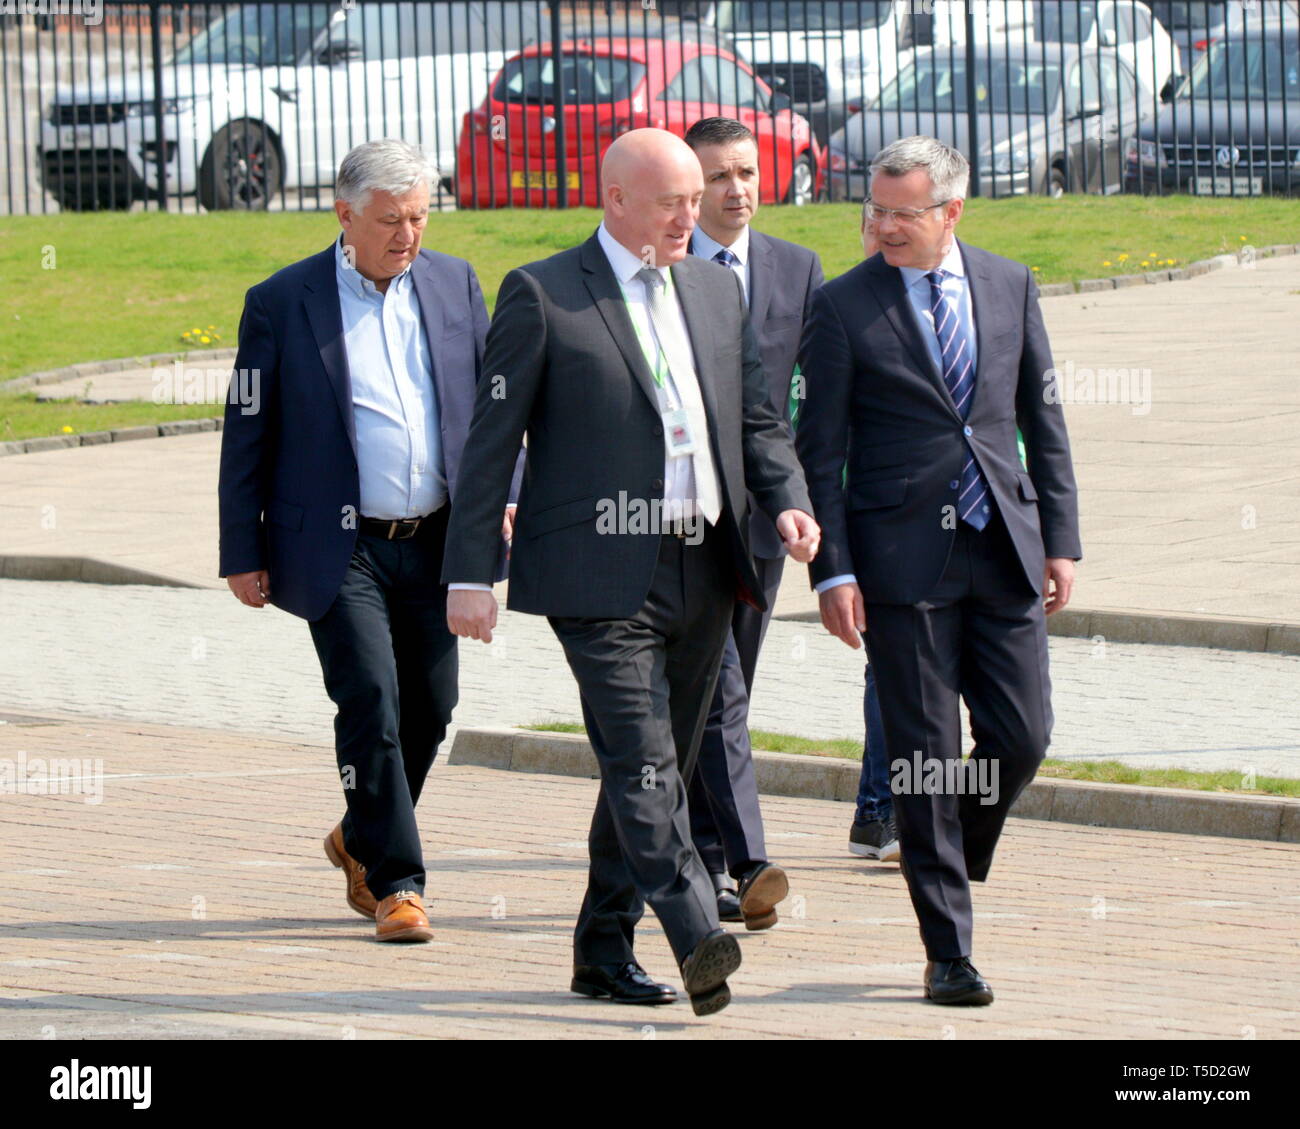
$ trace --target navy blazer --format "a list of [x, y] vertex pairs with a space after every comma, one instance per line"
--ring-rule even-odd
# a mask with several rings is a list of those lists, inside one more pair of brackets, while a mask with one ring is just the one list
[[[359, 479], [351, 385], [337, 285], [334, 244], [325, 250], [283, 269], [247, 292], [239, 333], [235, 380], [256, 373], [259, 409], [249, 414], [232, 398], [225, 411], [219, 478], [220, 576], [267, 569], [272, 604], [312, 621], [326, 614], [341, 585], [357, 539]], [[482, 367], [488, 317], [478, 280], [469, 262], [423, 248], [411, 268], [433, 368], [445, 475], [453, 510], [461, 490], [460, 465]], [[505, 576], [504, 551], [499, 556], [495, 578]]]
[[[758, 341], [772, 406], [783, 419], [789, 420], [790, 392], [803, 327], [811, 312], [813, 295], [825, 280], [818, 255], [806, 247], [759, 232], [751, 226], [749, 236], [749, 317]], [[750, 496], [750, 546], [755, 557], [775, 560], [788, 553], [773, 521]]]
[[[855, 574], [867, 603], [912, 604], [926, 598], [942, 576], [955, 537], [957, 485], [970, 445], [1015, 544], [1027, 593], [1042, 593], [1046, 557], [1081, 557], [1076, 488], [1063, 410], [1049, 383], [1053, 362], [1032, 273], [1025, 266], [962, 243], [976, 329], [977, 356], [974, 398], [968, 418], [963, 421], [928, 351], [899, 272], [877, 254], [820, 288], [800, 351], [808, 395], [803, 404], [796, 442], [823, 537], [820, 552], [810, 568], [814, 584], [841, 574]], [[1023, 469], [1018, 455], [1017, 426], [1024, 433], [1028, 470]]]

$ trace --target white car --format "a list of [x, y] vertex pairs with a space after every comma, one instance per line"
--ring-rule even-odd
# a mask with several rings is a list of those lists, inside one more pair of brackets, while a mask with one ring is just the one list
[[1171, 91], [1180, 82], [1183, 70], [1177, 45], [1146, 3], [1135, 0], [1034, 0], [1033, 36], [1040, 41], [1069, 43], [1088, 49], [1111, 47], [1132, 69], [1145, 89], [1161, 95], [1171, 82]]
[[45, 186], [65, 208], [127, 207], [135, 199], [194, 194], [207, 209], [264, 208], [282, 189], [330, 188], [343, 155], [360, 141], [393, 135], [421, 145], [433, 155], [445, 177], [454, 169], [457, 132], [462, 115], [480, 102], [506, 58], [538, 35], [536, 6], [495, 2], [420, 4], [337, 1], [305, 3], [247, 3], [228, 10], [163, 63], [161, 85], [163, 138], [159, 150], [152, 70], [61, 85], [43, 116], [39, 154]]

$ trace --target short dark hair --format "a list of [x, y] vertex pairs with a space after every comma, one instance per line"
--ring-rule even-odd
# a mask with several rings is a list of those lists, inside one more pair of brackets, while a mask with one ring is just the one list
[[741, 122], [732, 118], [717, 116], [702, 119], [693, 124], [685, 135], [684, 140], [694, 150], [711, 145], [726, 145], [744, 141], [756, 142], [754, 133]]

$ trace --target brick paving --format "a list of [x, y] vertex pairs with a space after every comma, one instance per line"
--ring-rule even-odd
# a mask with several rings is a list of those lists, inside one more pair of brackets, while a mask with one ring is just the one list
[[[793, 895], [776, 930], [741, 936], [746, 964], [732, 980], [736, 1003], [718, 1016], [697, 1020], [686, 1005], [633, 1010], [568, 994], [571, 931], [585, 875], [585, 832], [595, 791], [593, 781], [437, 766], [420, 808], [435, 942], [422, 946], [376, 946], [367, 923], [344, 906], [341, 879], [321, 854], [319, 840], [340, 812], [330, 750], [320, 745], [157, 724], [13, 717], [0, 731], [0, 768], [43, 758], [103, 758], [102, 803], [20, 787], [0, 797], [0, 1038], [380, 1038], [385, 1037], [674, 1038], [715, 1036], [913, 1038], [1294, 1038], [1300, 1035], [1300, 989], [1292, 972], [1300, 927], [1295, 881], [1300, 846], [1011, 820], [990, 884], [976, 888], [976, 960], [999, 996], [989, 1009], [938, 1009], [919, 998], [923, 954], [897, 866], [852, 859], [844, 853], [846, 804], [778, 798], [764, 802], [773, 854], [789, 868]], [[651, 915], [641, 927], [638, 954], [650, 972], [677, 983], [668, 947]]]

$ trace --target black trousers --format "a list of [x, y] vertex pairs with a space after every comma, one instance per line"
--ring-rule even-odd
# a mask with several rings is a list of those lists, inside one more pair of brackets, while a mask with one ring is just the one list
[[[1046, 625], [1042, 596], [1030, 593], [1002, 518], [996, 515], [982, 533], [960, 522], [947, 568], [929, 599], [911, 606], [868, 603], [866, 643], [878, 685], [904, 873], [929, 960], [950, 960], [971, 955], [972, 921], [969, 881], [985, 881], [1008, 810], [1034, 775], [1046, 752], [1052, 725]], [[969, 707], [973, 742], [970, 765], [964, 773], [943, 772], [946, 761], [961, 763], [959, 695]], [[938, 762], [920, 774], [914, 768]]]
[[340, 591], [324, 617], [309, 624], [329, 695], [337, 707], [335, 726], [337, 759], [347, 807], [342, 833], [347, 851], [366, 867], [366, 883], [378, 900], [405, 888], [424, 892], [425, 871], [414, 809], [458, 699], [458, 643], [446, 624], [446, 590], [440, 583], [449, 506], [442, 506], [409, 540], [387, 540], [360, 534]]
[[632, 619], [550, 618], [550, 623], [563, 648], [581, 692], [584, 720], [600, 766], [600, 789], [589, 833], [590, 877], [575, 932], [575, 964], [619, 964], [633, 959], [634, 930], [648, 902], [657, 915], [679, 964], [706, 934], [719, 927], [713, 887], [691, 841], [685, 780], [691, 771], [717, 674], [734, 598], [734, 577], [729, 548], [718, 530], [709, 526], [698, 546], [668, 534], [661, 538], [657, 565], [645, 603]]
[[735, 605], [719, 676], [702, 739], [697, 763], [688, 790], [693, 841], [709, 874], [729, 873], [738, 880], [757, 863], [768, 860], [749, 736], [748, 711], [759, 653], [768, 627], [781, 582], [784, 559], [756, 558], [755, 565], [768, 607], [764, 613], [738, 600]]

